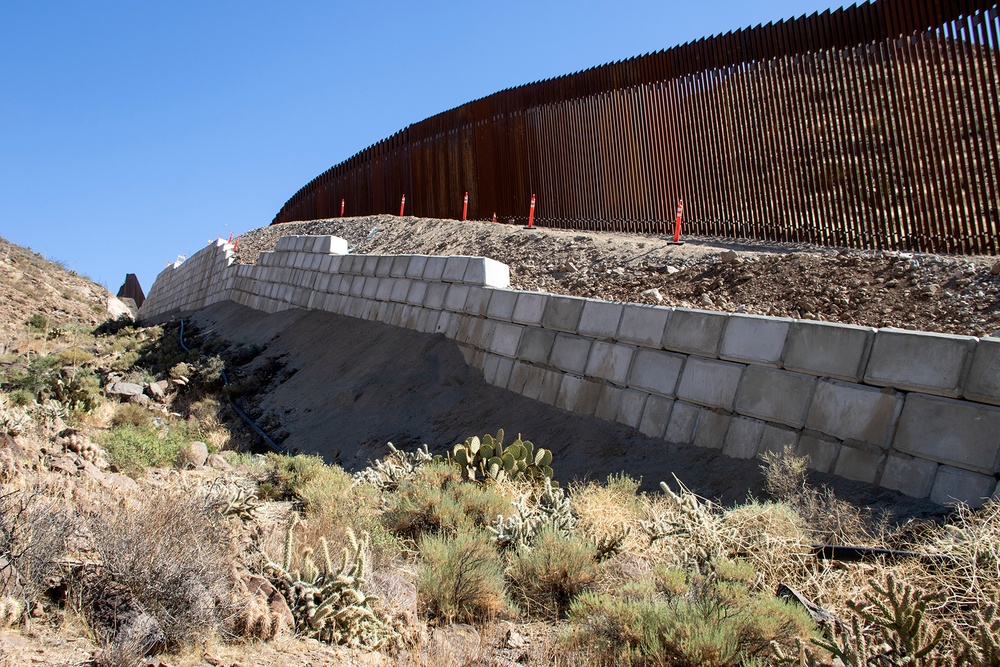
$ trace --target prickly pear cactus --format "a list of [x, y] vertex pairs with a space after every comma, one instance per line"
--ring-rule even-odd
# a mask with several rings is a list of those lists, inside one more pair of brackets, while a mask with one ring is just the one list
[[349, 546], [344, 548], [341, 566], [335, 569], [325, 537], [320, 539], [319, 548], [321, 562], [317, 563], [314, 550], [308, 547], [302, 551], [302, 570], [291, 571], [295, 527], [299, 516], [294, 515], [287, 532], [282, 564], [268, 563], [265, 570], [274, 585], [282, 592], [293, 614], [297, 632], [325, 642], [373, 650], [396, 644], [400, 635], [387, 622], [376, 615], [369, 604], [376, 599], [363, 592], [365, 561], [364, 557], [368, 536], [364, 535], [362, 541], [358, 541], [352, 531], [348, 529]]
[[527, 480], [537, 482], [546, 479], [552, 481], [553, 473], [551, 466], [552, 452], [543, 448], [536, 449], [531, 441], [521, 439], [521, 435], [507, 447], [503, 446], [504, 432], [501, 428], [495, 437], [488, 434], [481, 437], [473, 436], [454, 446], [449, 456], [449, 460], [463, 471], [463, 475], [471, 481]]

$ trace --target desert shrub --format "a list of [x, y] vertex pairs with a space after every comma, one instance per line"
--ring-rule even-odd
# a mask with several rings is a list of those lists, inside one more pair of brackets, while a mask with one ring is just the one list
[[70, 347], [59, 351], [56, 355], [60, 362], [66, 366], [80, 366], [93, 361], [94, 357], [91, 353], [78, 347]]
[[32, 358], [25, 367], [9, 374], [5, 382], [6, 387], [11, 390], [22, 389], [30, 393], [38, 399], [47, 389], [53, 376], [61, 365], [57, 357], [50, 355], [45, 355]]
[[415, 475], [403, 481], [390, 501], [390, 505], [383, 518], [385, 525], [395, 533], [417, 541], [423, 533], [454, 533], [462, 529], [485, 526], [499, 514], [509, 510], [510, 503], [496, 488], [463, 481], [462, 473], [455, 467], [444, 463], [433, 463], [422, 466]]
[[317, 455], [296, 455], [292, 456], [269, 453], [267, 457], [267, 464], [260, 476], [258, 487], [258, 494], [262, 499], [279, 500], [301, 499], [300, 491], [320, 477], [330, 474], [321, 457]]
[[553, 528], [547, 528], [539, 533], [532, 548], [518, 550], [514, 555], [507, 573], [513, 598], [531, 615], [555, 619], [564, 616], [573, 598], [594, 584], [597, 572], [594, 545], [577, 536], [566, 535]]
[[60, 563], [66, 551], [68, 541], [76, 530], [77, 520], [54, 490], [43, 486], [37, 486], [27, 489], [10, 490], [0, 495], [0, 556], [11, 566], [0, 571], [0, 593], [22, 595], [27, 602], [38, 598], [60, 582], [63, 572]]
[[218, 356], [212, 356], [207, 359], [202, 359], [199, 368], [199, 376], [201, 381], [207, 385], [217, 387], [223, 385], [223, 376], [225, 368], [224, 360]]
[[147, 427], [151, 425], [153, 420], [152, 415], [149, 410], [140, 405], [132, 403], [123, 403], [115, 406], [114, 413], [111, 418], [111, 426], [116, 427], [127, 425], [135, 427]]
[[36, 402], [35, 397], [32, 393], [24, 389], [16, 389], [8, 394], [8, 400], [10, 405], [16, 407], [28, 407]]
[[127, 329], [135, 330], [135, 323], [130, 314], [123, 314], [114, 319], [109, 318], [96, 327], [93, 331], [94, 336], [107, 336], [120, 334]]
[[814, 488], [807, 483], [807, 471], [808, 457], [794, 455], [793, 447], [787, 444], [782, 452], [768, 452], [761, 456], [763, 463], [761, 467], [765, 476], [765, 488], [771, 496], [790, 505], [801, 518], [816, 538], [841, 543], [859, 543], [873, 540], [874, 519], [871, 510], [862, 509], [840, 499], [827, 487]]
[[35, 313], [28, 318], [27, 323], [29, 330], [36, 332], [44, 332], [48, 326], [48, 321], [46, 317], [40, 313]]
[[214, 513], [209, 511], [196, 499], [178, 492], [161, 491], [127, 503], [102, 505], [86, 517], [86, 524], [99, 565], [90, 586], [106, 587], [112, 585], [126, 590], [144, 610], [155, 618], [169, 648], [194, 644], [225, 631], [225, 622], [236, 612], [231, 607], [231, 593], [237, 585], [233, 577], [233, 566], [236, 555], [227, 530]]
[[771, 451], [761, 454], [760, 458], [762, 462], [761, 468], [765, 478], [765, 490], [775, 500], [788, 501], [800, 495], [807, 488], [808, 457], [795, 455], [793, 445], [786, 445], [780, 453]]
[[122, 424], [102, 433], [95, 434], [94, 439], [105, 448], [110, 463], [127, 474], [134, 476], [141, 474], [146, 468], [173, 464], [178, 458], [181, 449], [188, 445], [190, 439], [184, 427], [176, 426], [165, 428], [156, 428], [151, 425], [140, 426], [129, 424]]
[[[797, 638], [808, 638], [812, 630], [812, 622], [805, 610], [790, 605], [769, 595], [751, 596], [744, 590], [738, 595], [738, 584], [695, 574], [687, 595], [672, 597], [662, 594], [625, 596], [584, 592], [570, 605], [569, 616], [574, 625], [563, 640], [570, 649], [588, 646], [598, 649], [593, 661], [600, 665], [675, 665], [679, 667], [732, 667], [765, 660], [771, 656], [773, 643], [787, 647], [794, 646]], [[734, 584], [728, 590], [719, 584]]]
[[430, 617], [453, 622], [481, 621], [495, 616], [506, 608], [503, 575], [498, 557], [488, 536], [480, 531], [460, 531], [455, 536], [426, 534], [420, 541], [421, 568], [417, 583], [418, 601], [422, 611]]

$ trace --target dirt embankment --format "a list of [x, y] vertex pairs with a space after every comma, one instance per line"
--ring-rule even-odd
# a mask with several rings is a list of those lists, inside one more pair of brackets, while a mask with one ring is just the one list
[[255, 229], [240, 236], [238, 249], [240, 262], [254, 263], [259, 253], [273, 248], [278, 237], [289, 234], [333, 234], [347, 239], [354, 253], [379, 254], [475, 255], [489, 257], [510, 265], [512, 288], [633, 302], [812, 319], [876, 327], [891, 327], [984, 337], [1000, 330], [1000, 265], [995, 257], [962, 257], [873, 251], [835, 250], [800, 245], [751, 242], [723, 242], [716, 239], [688, 238], [683, 246], [672, 246], [664, 236], [544, 229], [526, 230], [518, 226], [383, 215], [285, 224]]

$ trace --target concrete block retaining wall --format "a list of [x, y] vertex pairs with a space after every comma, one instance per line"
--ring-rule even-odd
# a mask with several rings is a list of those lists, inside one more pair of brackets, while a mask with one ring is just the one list
[[812, 321], [650, 306], [510, 290], [508, 266], [486, 258], [462, 257], [347, 255], [345, 241], [332, 237], [285, 236], [254, 265], [233, 265], [231, 248], [220, 241], [160, 273], [139, 315], [152, 321], [228, 299], [267, 313], [292, 308], [316, 309], [446, 336], [458, 344], [468, 362], [483, 371], [486, 382], [570, 411], [628, 425], [652, 437], [721, 450], [729, 456], [748, 458], [792, 444], [818, 470], [946, 504], [958, 500], [977, 505], [997, 491], [1000, 459], [1000, 340], [844, 325]]

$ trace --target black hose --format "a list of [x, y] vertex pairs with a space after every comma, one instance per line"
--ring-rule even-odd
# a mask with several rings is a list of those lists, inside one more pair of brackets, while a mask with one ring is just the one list
[[[261, 438], [272, 450], [280, 454], [287, 455], [288, 451], [273, 441], [245, 412], [238, 404], [232, 396], [228, 396], [229, 401], [234, 410]], [[179, 341], [183, 351], [190, 352], [190, 349], [184, 344], [184, 337], [185, 321], [181, 318], [180, 325]], [[228, 385], [229, 381], [224, 368], [220, 372], [224, 385]], [[206, 355], [198, 353], [201, 358], [209, 359]]]
[[959, 559], [943, 554], [927, 554], [916, 552], [868, 547], [841, 545], [813, 545], [815, 555], [821, 559], [848, 562], [856, 562], [878, 558], [884, 558], [888, 560], [897, 560], [907, 558], [917, 559], [927, 564], [938, 565], [951, 565], [959, 563]]

